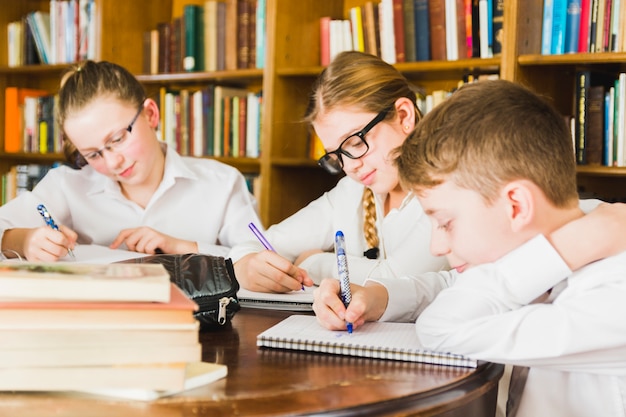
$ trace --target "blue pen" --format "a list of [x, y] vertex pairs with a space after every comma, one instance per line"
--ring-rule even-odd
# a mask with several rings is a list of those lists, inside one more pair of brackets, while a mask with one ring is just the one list
[[[345, 307], [347, 307], [351, 301], [351, 293], [348, 268], [346, 252], [345, 251], [345, 239], [342, 231], [337, 231], [335, 238], [335, 246], [338, 268], [338, 273], [340, 284], [341, 297]], [[352, 333], [353, 329], [353, 324], [349, 322], [347, 324], [347, 329], [348, 333]]]
[[[250, 222], [248, 226], [252, 232], [260, 242], [265, 248], [267, 250], [269, 250], [273, 252], [277, 252], [275, 250], [269, 242], [256, 226], [253, 222]], [[302, 285], [302, 290], [304, 291], [305, 290], [304, 285]]]
[[[37, 205], [37, 209], [47, 225], [54, 230], [59, 230], [58, 226], [57, 225], [46, 208], [43, 204]], [[68, 248], [68, 252], [72, 258], [75, 258], [75, 256], [72, 250], [73, 249]]]

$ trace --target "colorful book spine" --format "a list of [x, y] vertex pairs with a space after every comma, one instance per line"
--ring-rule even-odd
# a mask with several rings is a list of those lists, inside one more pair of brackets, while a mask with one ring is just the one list
[[552, 32], [551, 54], [564, 54], [566, 24], [567, 4], [567, 0], [554, 0]]
[[578, 50], [579, 37], [581, 20], [581, 0], [567, 0], [566, 24], [564, 46], [564, 53], [576, 53]]
[[542, 33], [541, 54], [546, 55], [550, 55], [552, 50], [552, 36], [554, 1], [556, 0], [544, 0], [543, 11], [542, 29]]

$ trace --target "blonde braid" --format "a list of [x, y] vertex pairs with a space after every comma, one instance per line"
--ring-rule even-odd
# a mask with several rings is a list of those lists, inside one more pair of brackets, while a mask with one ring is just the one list
[[379, 241], [376, 226], [376, 208], [374, 194], [370, 188], [366, 187], [365, 188], [363, 193], [362, 202], [364, 218], [363, 229], [365, 239], [369, 248], [368, 250], [364, 252], [364, 256], [373, 259], [378, 258], [379, 248], [378, 249]]

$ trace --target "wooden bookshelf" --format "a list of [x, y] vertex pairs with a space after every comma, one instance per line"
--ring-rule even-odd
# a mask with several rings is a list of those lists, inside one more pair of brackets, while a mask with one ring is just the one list
[[[153, 28], [159, 23], [181, 15], [185, 3], [203, 4], [203, 0], [168, 0], [156, 2], [149, 0], [98, 0], [99, 58], [120, 63], [134, 72], [150, 91], [157, 91], [161, 86], [176, 87], [205, 85], [211, 83], [241, 86], [254, 91], [263, 90], [262, 153], [259, 158], [217, 158], [247, 173], [260, 175], [261, 192], [258, 198], [261, 217], [266, 227], [290, 215], [332, 187], [338, 179], [325, 173], [308, 156], [308, 128], [302, 121], [305, 112], [311, 85], [321, 71], [319, 45], [319, 19], [324, 16], [347, 18], [351, 7], [363, 5], [367, 0], [266, 0], [266, 56], [264, 69], [248, 69], [225, 71], [147, 75], [142, 73], [142, 33]], [[520, 82], [551, 98], [563, 114], [571, 114], [575, 69], [583, 65], [613, 71], [626, 71], [626, 53], [575, 54], [546, 56], [540, 55], [542, 0], [506, 0], [504, 14], [504, 38], [501, 56], [485, 59], [462, 59], [454, 61], [408, 62], [395, 65], [411, 81], [423, 88], [427, 93], [439, 89], [453, 89], [461, 78], [468, 73], [498, 73], [501, 78]], [[0, 126], [4, 126], [4, 90], [7, 85], [56, 90], [63, 65], [7, 68], [6, 29], [0, 35]], [[580, 167], [578, 172], [581, 189], [608, 199], [623, 199], [626, 195], [626, 168]], [[0, 20], [1, 28], [32, 10], [48, 10], [49, 0], [14, 0], [4, 5]], [[0, 174], [15, 164], [59, 159], [61, 155], [6, 154], [0, 151]], [[2, 150], [4, 129], [0, 127], [0, 150]]]

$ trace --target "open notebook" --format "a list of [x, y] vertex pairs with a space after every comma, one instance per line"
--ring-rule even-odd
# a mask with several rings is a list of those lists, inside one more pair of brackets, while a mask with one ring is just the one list
[[265, 293], [252, 291], [241, 288], [237, 294], [239, 301], [242, 307], [246, 307], [268, 309], [294, 311], [312, 311], [312, 306], [314, 298], [313, 293], [315, 287], [305, 287], [304, 291], [293, 291], [289, 293]]
[[421, 347], [413, 323], [371, 322], [359, 327], [351, 334], [346, 331], [333, 331], [323, 328], [317, 321], [317, 317], [310, 315], [292, 315], [257, 336], [257, 346], [264, 347], [298, 350], [362, 357], [426, 363], [442, 365], [466, 367], [477, 367], [477, 361], [457, 354], [430, 351]]

